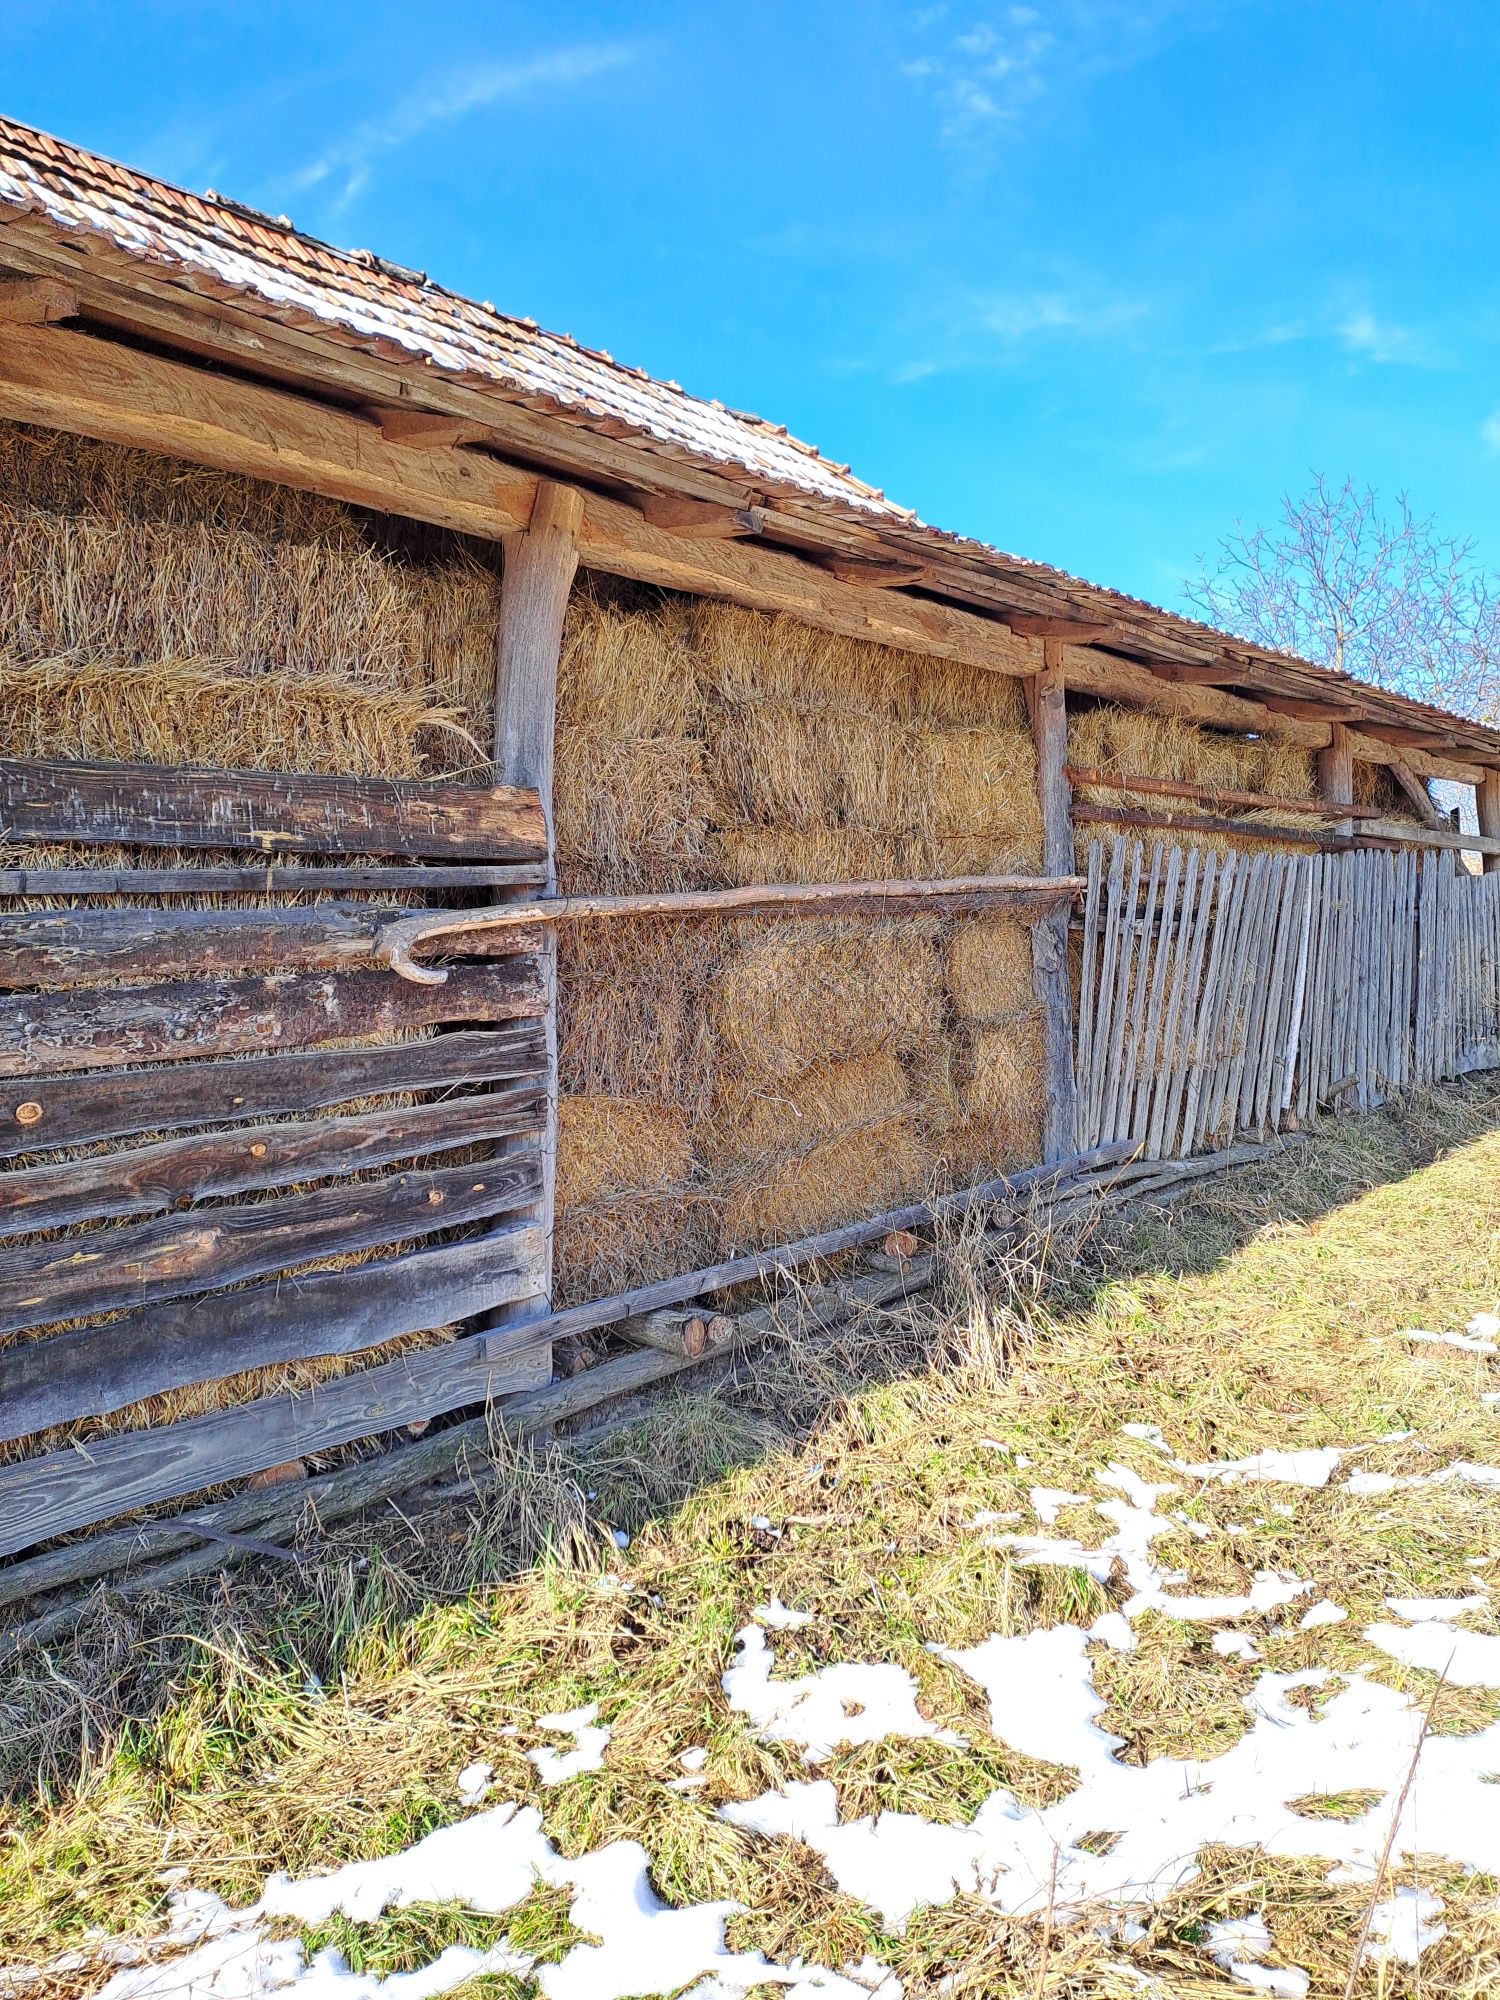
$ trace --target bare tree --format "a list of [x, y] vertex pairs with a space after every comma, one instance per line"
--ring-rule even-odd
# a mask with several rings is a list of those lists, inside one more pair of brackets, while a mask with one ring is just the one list
[[1200, 557], [1198, 576], [1183, 581], [1186, 598], [1212, 622], [1258, 644], [1278, 648], [1489, 723], [1500, 721], [1500, 577], [1476, 561], [1474, 542], [1440, 534], [1432, 517], [1416, 518], [1405, 495], [1398, 496], [1394, 513], [1383, 513], [1376, 493], [1347, 479], [1337, 488], [1320, 474], [1300, 500], [1284, 494], [1278, 527], [1246, 529], [1241, 521], [1220, 541], [1215, 568]]

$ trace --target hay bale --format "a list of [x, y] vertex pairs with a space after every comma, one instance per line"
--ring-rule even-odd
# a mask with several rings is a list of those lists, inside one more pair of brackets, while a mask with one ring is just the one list
[[1033, 1006], [1031, 926], [1014, 918], [1000, 916], [965, 919], [956, 924], [948, 945], [945, 969], [947, 990], [955, 1012], [965, 1022], [992, 1024], [1013, 1019]]
[[726, 1252], [794, 1239], [922, 1197], [934, 1164], [916, 1118], [903, 1114], [844, 1134], [747, 1175], [729, 1187], [722, 1209], [722, 1246]]
[[718, 1028], [750, 1078], [786, 1080], [817, 1066], [871, 1050], [913, 1048], [941, 1034], [941, 982], [934, 919], [921, 918], [895, 921], [802, 922], [743, 928], [750, 938], [727, 959], [714, 984], [713, 1007]]
[[963, 1123], [984, 1140], [993, 1172], [1003, 1172], [1016, 1165], [1040, 1157], [1044, 1061], [1041, 1013], [1034, 1010], [1003, 1025], [982, 1029], [974, 1038], [966, 1061], [962, 1089]]
[[909, 844], [895, 836], [840, 827], [804, 831], [760, 826], [724, 826], [711, 835], [709, 844], [718, 878], [729, 884], [738, 885], [882, 880], [902, 876]]
[[909, 1082], [900, 1059], [888, 1050], [817, 1066], [792, 1083], [780, 1087], [740, 1079], [723, 1091], [716, 1107], [713, 1134], [705, 1150], [711, 1164], [749, 1163], [784, 1157], [813, 1148], [840, 1135], [887, 1121], [908, 1108]]
[[621, 1098], [563, 1097], [559, 1103], [554, 1259], [555, 1291], [561, 1301], [604, 1295], [702, 1262], [703, 1224], [700, 1199], [692, 1192], [693, 1154], [687, 1119], [677, 1106]]
[[617, 739], [684, 737], [691, 732], [698, 704], [689, 654], [693, 628], [688, 600], [663, 599], [647, 607], [623, 607], [608, 600], [601, 585], [584, 576], [569, 600], [558, 676], [557, 709], [559, 733], [585, 726]]
[[691, 1115], [706, 1110], [715, 1087], [716, 1041], [706, 997], [727, 945], [721, 926], [710, 920], [690, 918], [673, 921], [619, 919], [558, 927], [559, 1076], [563, 1092], [582, 1097], [643, 1099], [675, 1105]]
[[560, 727], [556, 744], [555, 833], [562, 888], [624, 894], [702, 886], [708, 874], [708, 828], [713, 802], [703, 770], [703, 745], [682, 736], [619, 738], [600, 727], [574, 724]]

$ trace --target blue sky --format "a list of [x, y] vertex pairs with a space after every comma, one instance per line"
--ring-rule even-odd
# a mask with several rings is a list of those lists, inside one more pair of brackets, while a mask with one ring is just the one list
[[91, 5], [8, 0], [0, 26], [0, 105], [11, 114], [192, 187], [214, 186], [341, 244], [363, 245], [704, 393], [778, 420], [934, 521], [1162, 602], [1180, 602], [1179, 577], [1237, 516], [1259, 522], [1314, 468], [1399, 490], [1500, 566], [1500, 139], [1500, 7], [1342, 0], [946, 5], [432, 4]]

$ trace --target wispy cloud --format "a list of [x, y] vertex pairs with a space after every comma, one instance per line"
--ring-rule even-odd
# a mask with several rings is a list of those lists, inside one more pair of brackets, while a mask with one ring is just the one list
[[1500, 408], [1499, 407], [1484, 420], [1480, 427], [1481, 442], [1489, 453], [1500, 456]]
[[1024, 3], [972, 10], [955, 30], [953, 9], [931, 6], [914, 15], [911, 26], [932, 44], [903, 64], [904, 73], [929, 95], [939, 111], [941, 138], [952, 145], [978, 147], [1013, 130], [1063, 82], [1075, 89], [1081, 76], [1102, 74], [1128, 66], [1148, 53], [1161, 31], [1182, 11], [1181, 0], [1051, 0], [1044, 11]]
[[294, 175], [292, 185], [302, 190], [337, 184], [331, 205], [334, 213], [346, 208], [364, 187], [379, 156], [408, 145], [435, 128], [504, 101], [572, 88], [634, 60], [635, 48], [622, 42], [603, 42], [559, 48], [521, 61], [464, 66], [397, 100], [383, 117], [363, 121]]
[[919, 343], [924, 351], [900, 365], [895, 380], [910, 383], [960, 369], [1016, 365], [1040, 348], [1066, 343], [1111, 341], [1147, 314], [1148, 308], [1141, 300], [1109, 295], [1085, 284], [1069, 287], [979, 295], [947, 303], [928, 320], [928, 337]]
[[1425, 338], [1409, 327], [1382, 320], [1368, 308], [1361, 308], [1350, 313], [1335, 329], [1338, 337], [1349, 352], [1358, 358], [1377, 364], [1398, 364], [1421, 367], [1433, 365], [1433, 352]]

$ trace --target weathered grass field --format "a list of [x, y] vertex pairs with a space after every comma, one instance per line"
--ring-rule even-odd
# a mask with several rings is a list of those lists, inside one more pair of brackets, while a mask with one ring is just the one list
[[[1500, 1467], [1500, 1358], [1400, 1337], [1404, 1329], [1457, 1330], [1500, 1297], [1500, 1086], [1493, 1079], [1356, 1123], [1195, 1196], [998, 1267], [963, 1240], [945, 1244], [943, 1296], [838, 1335], [792, 1340], [742, 1366], [735, 1384], [663, 1397], [626, 1429], [541, 1450], [435, 1510], [336, 1540], [299, 1571], [273, 1565], [174, 1600], [108, 1613], [0, 1687], [0, 1751], [11, 1800], [0, 1856], [0, 1962], [43, 1970], [10, 1986], [31, 1996], [100, 1991], [116, 1973], [118, 1941], [161, 1939], [174, 1887], [251, 1904], [274, 1869], [294, 1877], [385, 1854], [509, 1800], [533, 1806], [562, 1861], [639, 1840], [657, 1897], [674, 1910], [728, 1898], [726, 1948], [805, 1968], [764, 1982], [662, 1986], [648, 1931], [629, 1953], [584, 1955], [594, 1903], [553, 1880], [498, 1914], [422, 1900], [379, 1914], [265, 1918], [261, 1934], [337, 1950], [354, 1974], [412, 1973], [455, 1943], [493, 1952], [488, 1971], [407, 1989], [491, 1995], [878, 1991], [914, 1995], [1143, 1996], [1304, 1990], [1270, 1968], [1304, 1967], [1313, 1993], [1370, 1995], [1476, 1996], [1500, 1990], [1500, 1881], [1463, 1863], [1465, 1830], [1430, 1808], [1416, 1851], [1337, 1879], [1338, 1838], [1397, 1787], [1410, 1759], [1345, 1792], [1307, 1778], [1308, 1854], [1278, 1859], [1258, 1839], [1213, 1845], [1129, 1911], [1069, 1901], [1058, 1847], [1025, 1916], [1014, 1895], [938, 1894], [902, 1921], [847, 1887], [859, 1871], [806, 1840], [748, 1832], [720, 1809], [831, 1779], [841, 1822], [894, 1812], [961, 1829], [999, 1789], [1024, 1809], [1053, 1807], [1081, 1784], [1077, 1762], [1034, 1753], [1050, 1693], [1046, 1679], [987, 1688], [933, 1651], [1098, 1620], [1132, 1597], [1125, 1563], [1031, 1562], [1005, 1536], [1103, 1542], [1101, 1467], [1166, 1485], [1148, 1558], [1180, 1594], [1244, 1596], [1268, 1572], [1307, 1586], [1272, 1608], [1207, 1619], [1132, 1610], [1133, 1651], [1086, 1644], [1099, 1727], [1119, 1740], [1101, 1769], [1219, 1758], [1248, 1736], [1324, 1717], [1351, 1681], [1409, 1695], [1408, 1736], [1434, 1754], [1500, 1719], [1500, 1672], [1439, 1677], [1364, 1636], [1393, 1622], [1385, 1598], [1491, 1599], [1500, 1585], [1500, 1486], [1465, 1476], [1402, 1486], [1450, 1466]], [[765, 1634], [777, 1682], [838, 1663], [890, 1663], [909, 1673], [932, 1734], [878, 1735], [810, 1767], [794, 1729], [767, 1736], [721, 1685], [755, 1609], [778, 1600], [809, 1619]], [[528, 1751], [570, 1744], [538, 1719], [592, 1703], [610, 1734], [599, 1764], [548, 1787]], [[1333, 1445], [1347, 1454], [1323, 1486], [1198, 1475], [1183, 1466]], [[1442, 1900], [1417, 1966], [1360, 1953], [1383, 1935], [1370, 1910], [1419, 1888]], [[1456, 1780], [1494, 1783], [1487, 1852], [1500, 1840], [1500, 1737]], [[1270, 1936], [1228, 1970], [1222, 1924], [1260, 1914]], [[459, 1801], [460, 1773], [479, 1761], [493, 1770], [483, 1807]], [[1441, 1614], [1458, 1633], [1496, 1633], [1487, 1607]], [[1106, 1856], [1123, 1830], [1107, 1820], [1072, 1851]], [[1159, 1427], [1177, 1466], [1127, 1425]], [[1215, 1648], [1216, 1632], [1249, 1641], [1256, 1659]], [[1298, 1629], [1324, 1599], [1348, 1617]], [[150, 1953], [163, 1993], [177, 1947]], [[865, 1964], [848, 1987], [811, 1973]]]

